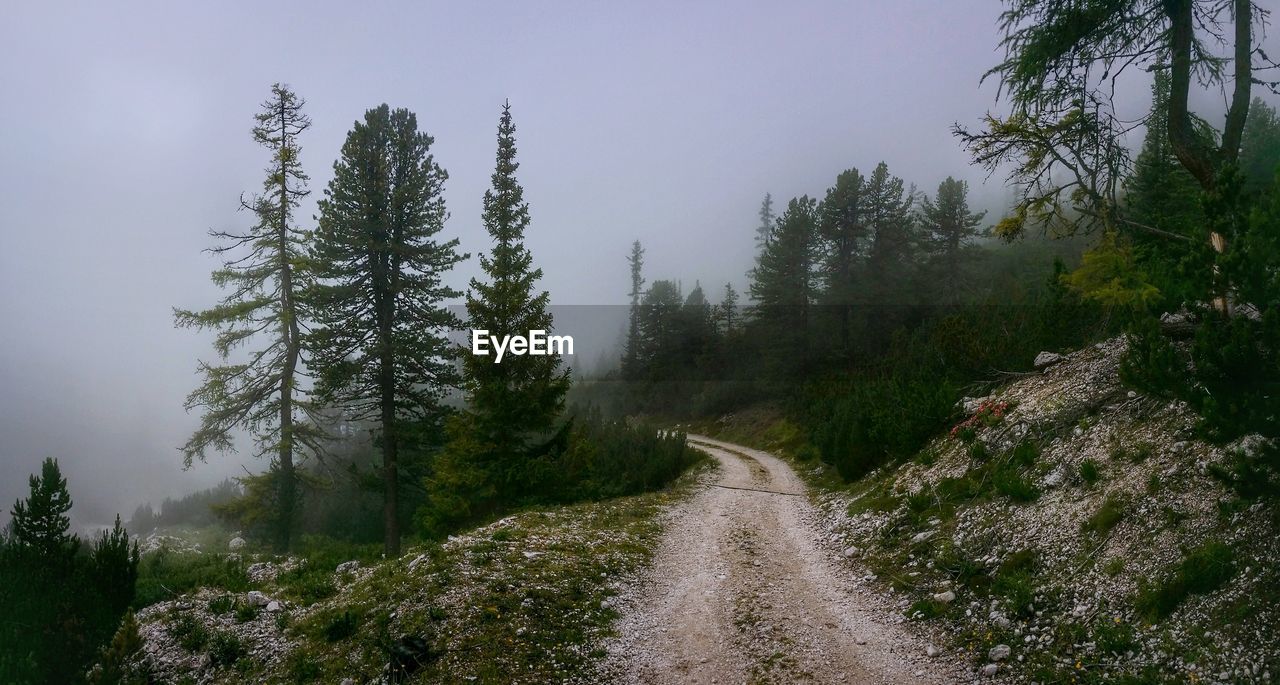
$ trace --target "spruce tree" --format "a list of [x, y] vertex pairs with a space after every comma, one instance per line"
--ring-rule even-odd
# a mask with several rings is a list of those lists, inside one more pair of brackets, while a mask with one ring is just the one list
[[770, 241], [774, 227], [775, 218], [772, 205], [773, 205], [771, 194], [766, 193], [758, 213], [759, 221], [756, 230], [756, 246], [758, 251], [763, 249]]
[[833, 187], [828, 190], [818, 209], [817, 225], [821, 244], [821, 261], [820, 266], [824, 302], [836, 308], [837, 323], [842, 350], [848, 355], [851, 345], [852, 307], [856, 299], [856, 283], [857, 267], [863, 256], [868, 232], [866, 221], [865, 192], [866, 180], [855, 167], [839, 174]]
[[77, 536], [69, 532], [70, 524], [68, 513], [72, 506], [72, 501], [67, 488], [67, 484], [56, 459], [46, 458], [42, 463], [40, 475], [31, 475], [29, 479], [30, 493], [26, 499], [15, 502], [12, 512], [10, 543], [13, 549], [28, 559], [36, 561], [40, 566], [52, 570], [65, 568], [81, 545]]
[[968, 183], [948, 177], [939, 184], [935, 198], [931, 199], [926, 196], [923, 200], [920, 213], [923, 237], [928, 248], [940, 265], [939, 290], [949, 299], [954, 302], [961, 291], [961, 273], [962, 251], [973, 239], [981, 234], [980, 226], [986, 212], [970, 212], [968, 204]]
[[[222, 363], [199, 363], [205, 382], [186, 399], [186, 409], [202, 408], [202, 424], [183, 447], [185, 466], [190, 467], [194, 458], [203, 461], [208, 450], [234, 451], [233, 433], [242, 428], [254, 435], [259, 455], [271, 454], [276, 484], [274, 542], [281, 551], [288, 547], [297, 507], [298, 483], [295, 468], [298, 449], [317, 450], [319, 436], [312, 420], [317, 409], [299, 386], [303, 339], [299, 297], [303, 290], [304, 253], [311, 234], [297, 225], [296, 213], [300, 200], [308, 196], [307, 176], [301, 168], [298, 137], [312, 125], [303, 111], [305, 102], [282, 84], [274, 84], [271, 97], [263, 103], [252, 132], [255, 141], [272, 152], [261, 194], [240, 202], [256, 216], [256, 224], [241, 232], [210, 231], [219, 244], [209, 250], [224, 259], [223, 267], [212, 274], [213, 282], [231, 292], [217, 305], [205, 311], [174, 310], [177, 326], [216, 330], [215, 349]], [[259, 340], [265, 344], [242, 360], [231, 360], [232, 351]]]
[[723, 332], [727, 334], [733, 331], [737, 315], [737, 310], [739, 298], [738, 294], [731, 283], [726, 283], [724, 289], [721, 302], [719, 309], [719, 318], [723, 325]]
[[318, 281], [309, 296], [317, 324], [311, 335], [319, 395], [345, 408], [349, 419], [377, 422], [382, 460], [384, 548], [389, 557], [400, 554], [400, 454], [411, 434], [409, 426], [416, 421], [437, 422], [443, 418], [442, 396], [460, 380], [452, 363], [457, 351], [446, 336], [462, 324], [443, 302], [462, 294], [442, 282], [444, 274], [467, 255], [457, 253], [458, 240], [437, 240], [447, 215], [441, 189], [448, 176], [431, 155], [432, 137], [419, 130], [415, 114], [405, 109], [391, 109], [385, 104], [367, 111], [349, 132], [322, 202], [313, 258]]
[[636, 371], [639, 333], [639, 308], [643, 290], [644, 279], [642, 273], [644, 251], [638, 239], [633, 244], [628, 260], [631, 280], [629, 321], [626, 343], [622, 363], [622, 369], [623, 377], [629, 379], [633, 377]]
[[[463, 356], [464, 387], [469, 407], [467, 417], [452, 424], [450, 445], [437, 463], [430, 489], [433, 503], [425, 524], [437, 532], [462, 520], [496, 511], [515, 504], [528, 490], [530, 474], [536, 470], [530, 462], [546, 455], [570, 382], [569, 369], [562, 369], [559, 355], [507, 355], [499, 363], [495, 354]], [[531, 218], [516, 173], [519, 168], [514, 127], [509, 102], [504, 104], [498, 127], [496, 165], [483, 201], [483, 223], [494, 245], [479, 261], [487, 279], [472, 278], [466, 304], [471, 330], [487, 330], [491, 336], [527, 336], [534, 330], [553, 331], [553, 318], [548, 309], [549, 294], [536, 288], [543, 271], [533, 266], [532, 255], [523, 242]]]
[[764, 327], [764, 335], [775, 343], [772, 363], [785, 372], [794, 368], [791, 360], [804, 364], [808, 357], [808, 334], [810, 307], [814, 299], [813, 273], [816, 250], [816, 202], [806, 196], [791, 199], [785, 212], [777, 219], [772, 239], [761, 252], [758, 265], [751, 273], [750, 293], [756, 304], [754, 309], [756, 322]]

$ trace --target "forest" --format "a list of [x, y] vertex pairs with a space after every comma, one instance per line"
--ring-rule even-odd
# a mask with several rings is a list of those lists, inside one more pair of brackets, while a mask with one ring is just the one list
[[[199, 421], [175, 456], [188, 469], [247, 456], [241, 473], [211, 488], [178, 492], [90, 534], [72, 526], [73, 500], [96, 484], [69, 478], [53, 455], [33, 470], [0, 541], [0, 682], [168, 683], [141, 664], [147, 610], [218, 588], [241, 623], [256, 620], [258, 609], [229, 598], [260, 588], [255, 560], [280, 566], [279, 591], [304, 608], [342, 595], [331, 570], [351, 562], [372, 568], [416, 555], [442, 564], [453, 541], [530, 513], [572, 511], [678, 491], [715, 464], [687, 433], [706, 433], [738, 416], [767, 415], [784, 429], [787, 458], [831, 487], [850, 492], [927, 452], [938, 435], [969, 431], [991, 417], [989, 404], [973, 415], [965, 403], [1042, 372], [1045, 352], [1085, 350], [1118, 337], [1127, 341], [1117, 373], [1127, 391], [1185, 406], [1198, 417], [1189, 439], [1216, 446], [1280, 438], [1280, 120], [1275, 104], [1274, 64], [1262, 49], [1267, 8], [1251, 2], [1080, 2], [1016, 0], [999, 17], [1001, 59], [984, 76], [1000, 83], [1005, 114], [966, 118], [949, 132], [972, 166], [939, 170], [940, 184], [922, 188], [875, 157], [845, 160], [824, 185], [789, 199], [765, 194], [740, 232], [755, 252], [737, 287], [655, 263], [647, 236], [615, 235], [618, 254], [592, 255], [626, 277], [627, 320], [604, 367], [592, 370], [559, 354], [479, 355], [468, 342], [471, 334], [575, 333], [557, 327], [543, 269], [549, 255], [533, 251], [537, 205], [527, 200], [516, 139], [520, 100], [496, 106], [496, 144], [480, 216], [486, 247], [474, 257], [479, 271], [458, 288], [458, 270], [469, 261], [444, 198], [450, 180], [437, 143], [414, 111], [385, 104], [370, 107], [349, 127], [332, 163], [309, 143], [316, 127], [306, 98], [284, 82], [268, 86], [247, 130], [261, 160], [260, 185], [239, 196], [240, 221], [206, 235], [217, 301], [173, 297], [172, 325], [213, 344], [199, 359], [184, 409]], [[265, 661], [247, 667], [249, 648], [224, 633], [203, 634], [189, 625], [177, 638], [206, 649], [234, 680], [329, 682], [298, 658], [282, 680]], [[1260, 458], [1236, 458], [1213, 471], [1225, 488], [1272, 507], [1280, 490], [1280, 450], [1269, 446]], [[401, 653], [418, 649], [411, 637], [379, 634], [377, 646], [394, 683], [414, 675]], [[374, 623], [349, 612], [323, 617], [328, 645]], [[973, 169], [1006, 184], [1008, 201], [997, 207], [972, 196]], [[1226, 110], [1199, 117], [1189, 104], [1205, 88], [1222, 90]], [[1145, 104], [1136, 123], [1120, 112], [1116, 82]], [[310, 175], [331, 165], [315, 198]], [[1209, 54], [1214, 43], [1230, 47], [1228, 58]]]

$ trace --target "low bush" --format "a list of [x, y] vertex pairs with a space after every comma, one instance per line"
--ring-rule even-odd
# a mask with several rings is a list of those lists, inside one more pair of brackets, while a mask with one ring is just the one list
[[1139, 591], [1135, 601], [1135, 607], [1140, 614], [1152, 621], [1162, 620], [1170, 616], [1187, 597], [1194, 594], [1208, 594], [1222, 587], [1234, 574], [1234, 551], [1224, 543], [1213, 541], [1188, 552], [1173, 573], [1162, 580], [1154, 583], [1144, 580], [1140, 581]]
[[1082, 530], [1101, 536], [1106, 536], [1125, 517], [1126, 505], [1123, 500], [1111, 494], [1104, 502], [1099, 509], [1082, 524]]

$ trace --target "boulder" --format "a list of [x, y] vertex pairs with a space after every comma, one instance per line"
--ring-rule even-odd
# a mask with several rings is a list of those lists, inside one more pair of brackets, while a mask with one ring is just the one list
[[273, 600], [260, 591], [254, 590], [248, 592], [246, 596], [246, 603], [250, 605], [250, 606], [261, 607], [269, 605]]
[[336, 568], [336, 573], [341, 574], [345, 574], [353, 572], [359, 568], [360, 564], [359, 560], [350, 560], [339, 564]]
[[1007, 645], [1003, 644], [999, 644], [989, 650], [988, 657], [990, 661], [995, 662], [1003, 661], [1009, 657], [1011, 653], [1011, 648]]
[[1058, 353], [1046, 351], [1041, 351], [1035, 358], [1033, 364], [1036, 369], [1044, 369], [1064, 361], [1064, 356]]
[[949, 590], [931, 595], [933, 600], [941, 603], [948, 604], [952, 602], [956, 599], [956, 595], [954, 591]]
[[232, 551], [236, 551], [241, 549], [247, 544], [245, 539], [238, 536], [231, 539], [228, 544], [228, 548]]
[[999, 670], [999, 665], [995, 663], [989, 663], [982, 667], [981, 672], [982, 675], [988, 677], [994, 676]]

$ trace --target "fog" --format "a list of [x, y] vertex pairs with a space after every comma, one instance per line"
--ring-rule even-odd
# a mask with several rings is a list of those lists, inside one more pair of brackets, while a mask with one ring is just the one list
[[[979, 88], [979, 76], [998, 59], [995, 2], [913, 2], [662, 3], [208, 3], [186, 8], [163, 2], [80, 5], [73, 11], [49, 2], [8, 5], [0, 31], [0, 305], [0, 504], [7, 510], [45, 455], [61, 459], [81, 523], [101, 522], [142, 502], [183, 493], [263, 465], [244, 454], [217, 458], [184, 473], [178, 449], [199, 420], [182, 409], [183, 398], [197, 385], [196, 361], [212, 356], [211, 335], [172, 328], [171, 307], [202, 308], [216, 301], [207, 229], [246, 226], [252, 217], [236, 211], [239, 194], [258, 190], [267, 158], [249, 135], [253, 115], [275, 81], [287, 83], [306, 100], [314, 125], [301, 142], [315, 200], [321, 195], [344, 135], [365, 109], [385, 102], [417, 112], [420, 126], [436, 138], [434, 154], [450, 175], [445, 192], [451, 216], [445, 231], [474, 255], [488, 247], [479, 214], [493, 164], [496, 122], [503, 100], [510, 99], [518, 131], [522, 180], [534, 219], [527, 240], [555, 304], [623, 304], [629, 286], [625, 257], [634, 238], [645, 244], [647, 278], [700, 279], [714, 302], [726, 281], [744, 291], [759, 201], [767, 191], [782, 205], [791, 195], [822, 193], [841, 169], [887, 161], [892, 172], [930, 192], [948, 174], [970, 179], [976, 205], [997, 206], [1009, 195], [997, 178], [985, 184], [948, 130], [953, 122], [973, 123], [997, 102], [994, 82]], [[474, 256], [451, 276], [460, 288], [479, 270]], [[593, 366], [596, 353], [579, 350], [580, 362]]]

